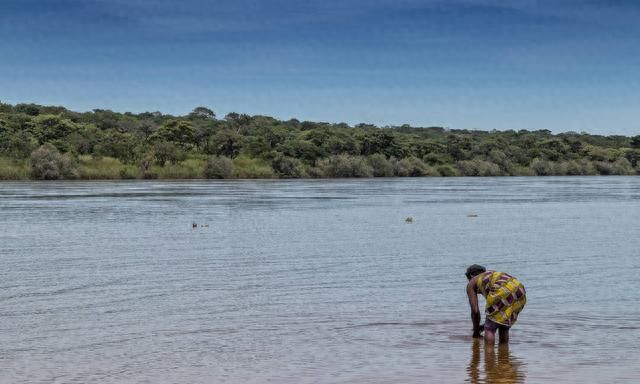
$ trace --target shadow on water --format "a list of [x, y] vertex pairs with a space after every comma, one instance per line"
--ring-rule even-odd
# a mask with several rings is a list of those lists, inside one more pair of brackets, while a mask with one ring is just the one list
[[[475, 384], [483, 384], [498, 383], [502, 384], [525, 383], [524, 363], [519, 358], [515, 358], [509, 351], [509, 345], [499, 345], [493, 348], [489, 347], [484, 348], [484, 343], [477, 339], [473, 339], [470, 362], [467, 369], [468, 377], [466, 381]], [[484, 366], [480, 363], [484, 360]]]

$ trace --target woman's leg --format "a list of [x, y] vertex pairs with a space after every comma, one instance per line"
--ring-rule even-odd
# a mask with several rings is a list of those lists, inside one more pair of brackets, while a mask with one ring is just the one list
[[485, 345], [493, 346], [495, 342], [495, 329], [489, 328], [488, 330], [486, 326], [485, 325], [484, 337]]
[[498, 333], [499, 331], [499, 344], [508, 344], [509, 342], [509, 328], [507, 327], [500, 327]]

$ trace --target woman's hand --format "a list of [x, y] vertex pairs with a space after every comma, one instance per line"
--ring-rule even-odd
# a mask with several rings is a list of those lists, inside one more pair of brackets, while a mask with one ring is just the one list
[[478, 328], [479, 329], [474, 330], [473, 335], [474, 338], [481, 338], [482, 336], [481, 334], [484, 330], [484, 324], [480, 324]]

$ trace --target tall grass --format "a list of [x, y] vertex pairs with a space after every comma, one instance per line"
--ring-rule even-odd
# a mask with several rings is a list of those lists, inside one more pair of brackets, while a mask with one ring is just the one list
[[168, 164], [163, 167], [157, 166], [152, 166], [150, 171], [160, 179], [202, 179], [206, 161], [199, 158], [191, 158], [181, 162]]
[[234, 177], [243, 179], [246, 178], [277, 178], [277, 175], [270, 164], [261, 159], [251, 158], [242, 156], [233, 159], [234, 169]]
[[26, 180], [30, 179], [31, 175], [31, 166], [29, 160], [23, 159], [18, 160], [0, 157], [0, 180]]
[[135, 175], [140, 172], [135, 166], [123, 164], [120, 160], [109, 157], [95, 157], [86, 155], [78, 156], [79, 171], [80, 175], [79, 178], [88, 180], [109, 179], [120, 179], [124, 173]]

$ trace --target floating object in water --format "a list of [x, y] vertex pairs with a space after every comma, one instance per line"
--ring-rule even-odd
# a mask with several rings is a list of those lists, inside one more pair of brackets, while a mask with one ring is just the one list
[[407, 223], [413, 223], [413, 218], [414, 217], [410, 216], [406, 218], [405, 221]]
[[207, 228], [209, 227], [209, 224], [205, 224], [200, 226]]
[[192, 223], [192, 228], [197, 228], [198, 226], [198, 224], [196, 223]]
[[468, 214], [467, 217], [473, 218], [478, 217], [478, 214]]

